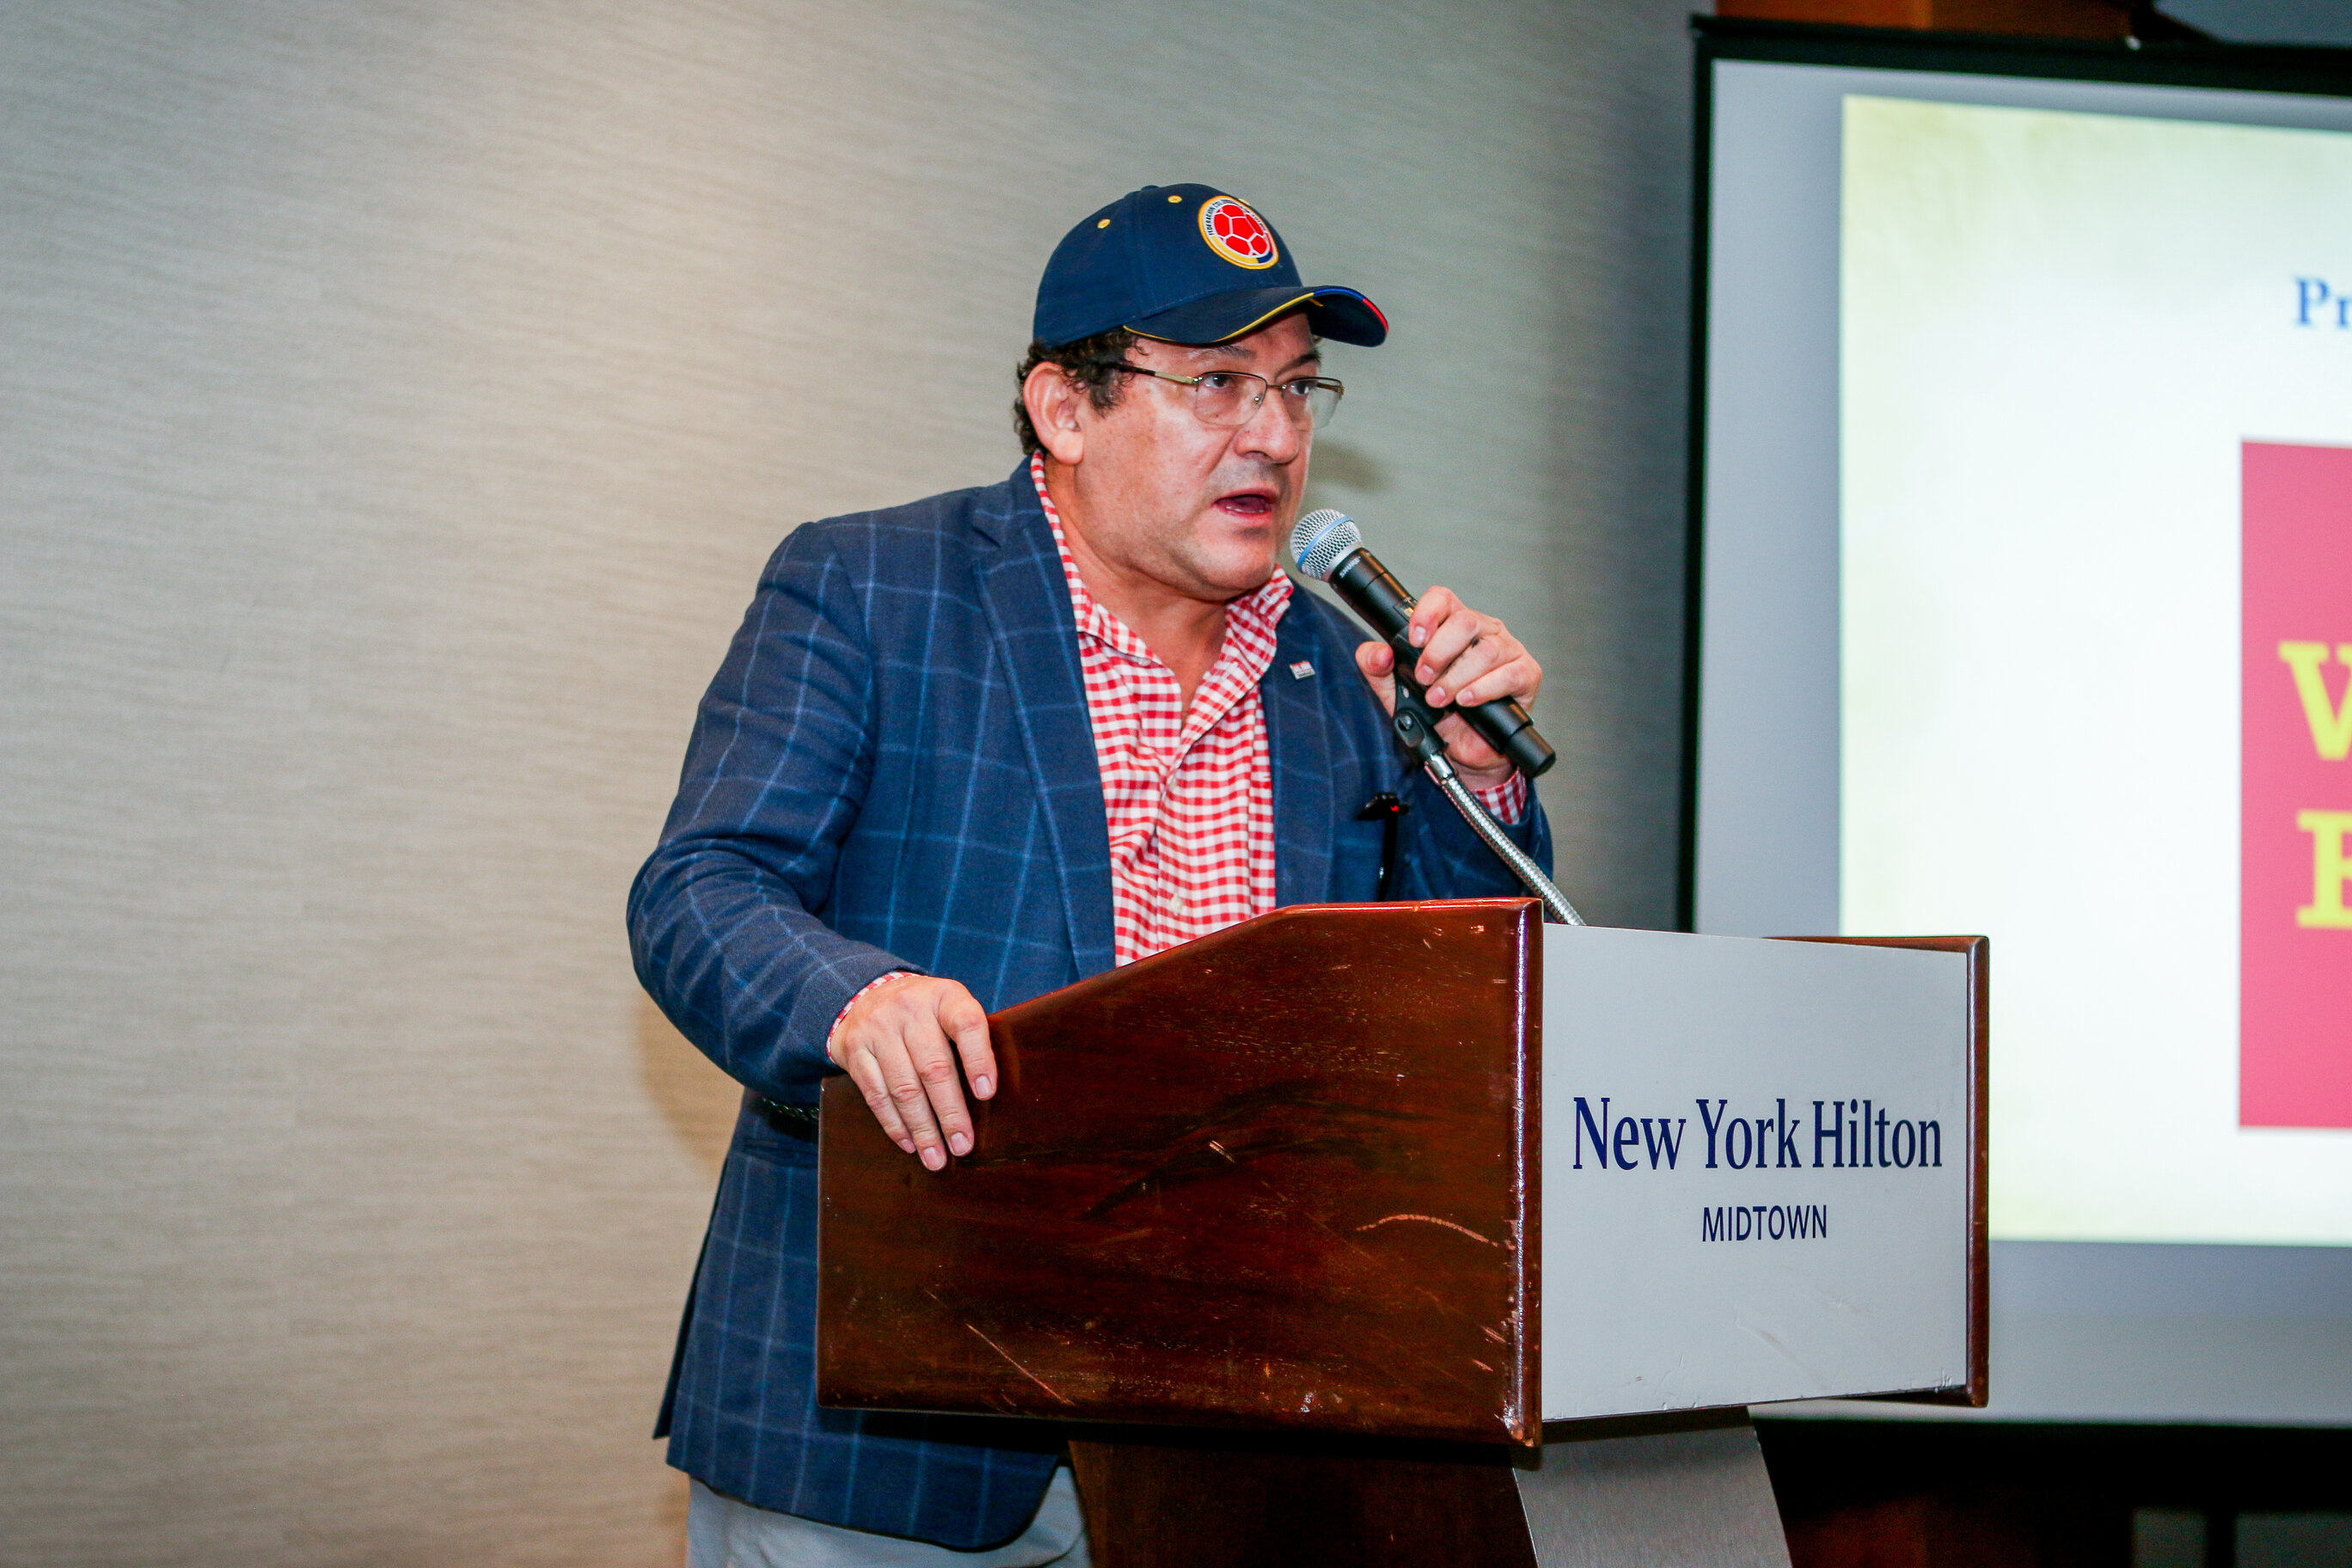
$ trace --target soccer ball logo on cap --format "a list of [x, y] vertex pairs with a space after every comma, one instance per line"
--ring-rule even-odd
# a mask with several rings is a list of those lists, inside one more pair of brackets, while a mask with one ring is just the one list
[[1199, 225], [1204, 239], [1218, 255], [1236, 265], [1256, 270], [1273, 266], [1278, 258], [1272, 228], [1247, 205], [1234, 197], [1220, 195], [1202, 205], [1199, 210]]

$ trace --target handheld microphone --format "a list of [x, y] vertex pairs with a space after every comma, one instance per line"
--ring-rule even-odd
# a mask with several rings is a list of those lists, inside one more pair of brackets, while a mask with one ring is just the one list
[[[1364, 546], [1361, 532], [1350, 518], [1334, 510], [1322, 508], [1299, 519], [1291, 536], [1291, 549], [1304, 575], [1330, 584], [1355, 614], [1395, 651], [1397, 680], [1420, 694], [1410, 672], [1421, 656], [1409, 641], [1410, 616], [1417, 602]], [[1533, 726], [1528, 713], [1515, 699], [1502, 698], [1469, 707], [1453, 707], [1493, 746], [1531, 781], [1556, 762], [1556, 752]]]

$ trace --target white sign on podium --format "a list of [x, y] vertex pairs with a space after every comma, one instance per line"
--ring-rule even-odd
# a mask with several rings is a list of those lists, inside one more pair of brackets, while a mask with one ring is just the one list
[[1543, 928], [1540, 1401], [1546, 1420], [1572, 1420], [1816, 1397], [1965, 1389], [1971, 1374], [1972, 1151], [1977, 1134], [1971, 961], [1966, 952], [1556, 926]]

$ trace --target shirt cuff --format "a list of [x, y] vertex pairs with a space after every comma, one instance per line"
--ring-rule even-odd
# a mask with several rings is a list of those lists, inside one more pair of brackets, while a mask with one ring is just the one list
[[1517, 826], [1526, 817], [1530, 797], [1530, 790], [1525, 776], [1515, 771], [1502, 784], [1474, 790], [1472, 795], [1500, 822], [1508, 826]]
[[825, 1055], [829, 1060], [833, 1059], [833, 1047], [849, 1011], [867, 994], [898, 981], [916, 977], [917, 972], [908, 970], [894, 970], [886, 973], [866, 984], [855, 993], [836, 1016], [828, 1032], [825, 1042]]

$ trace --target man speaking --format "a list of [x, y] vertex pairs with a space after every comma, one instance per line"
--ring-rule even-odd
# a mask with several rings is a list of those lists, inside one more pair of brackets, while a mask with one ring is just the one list
[[[1082, 1562], [1077, 1508], [1053, 1437], [1034, 1426], [820, 1409], [814, 1402], [817, 1179], [814, 1100], [826, 1072], [845, 1071], [898, 1146], [934, 1172], [973, 1144], [966, 1096], [995, 1092], [986, 1014], [1286, 904], [1509, 894], [1517, 883], [1391, 737], [1392, 657], [1276, 567], [1306, 482], [1313, 436], [1344, 390], [1320, 372], [1319, 340], [1378, 346], [1387, 321], [1357, 290], [1307, 285], [1276, 229], [1244, 202], [1204, 185], [1137, 190], [1081, 221], [1056, 247], [1043, 276], [1014, 420], [1028, 457], [1004, 482], [799, 527], [779, 547], [697, 719], [673, 812], [628, 903], [637, 973], [677, 1026], [747, 1089], [685, 1319], [661, 1424], [672, 1463], [695, 1478], [689, 1560], [695, 1564]], [[1411, 634], [1432, 706], [1537, 697], [1542, 671], [1507, 628], [1435, 587], [1420, 599]], [[1549, 833], [1528, 783], [1457, 715], [1440, 725], [1453, 763], [1528, 852], [1549, 865]], [[1390, 869], [1370, 798], [1387, 792], [1405, 804]]]

